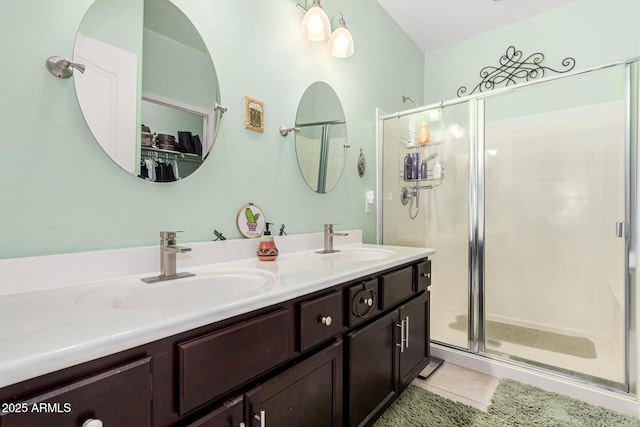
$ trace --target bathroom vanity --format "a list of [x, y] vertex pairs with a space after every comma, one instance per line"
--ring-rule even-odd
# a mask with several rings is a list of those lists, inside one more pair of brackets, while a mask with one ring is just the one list
[[[335, 257], [304, 251], [282, 255], [276, 262], [257, 262], [253, 259], [226, 263], [228, 271], [257, 267], [269, 270], [267, 289], [255, 290], [217, 306], [176, 309], [163, 300], [158, 307], [133, 310], [125, 306], [133, 299], [119, 296], [100, 309], [96, 295], [109, 300], [103, 287], [93, 283], [87, 300], [87, 288], [79, 287], [75, 302], [89, 300], [92, 310], [82, 307], [87, 328], [95, 327], [91, 317], [107, 316], [111, 325], [104, 328], [104, 337], [92, 333], [94, 341], [108, 340], [117, 351], [91, 351], [92, 343], [78, 342], [76, 350], [61, 344], [57, 350], [70, 366], [0, 387], [0, 427], [59, 425], [92, 427], [101, 425], [110, 426], [353, 426], [370, 425], [429, 362], [429, 317], [430, 255], [434, 250], [368, 245], [345, 248]], [[206, 276], [207, 265], [190, 269], [198, 276]], [[12, 361], [5, 357], [0, 366], [0, 379]], [[140, 332], [133, 341], [124, 338], [135, 328]], [[160, 322], [165, 336], [156, 339]], [[182, 292], [189, 292], [189, 282], [184, 282]], [[141, 302], [155, 301], [152, 293]], [[108, 289], [123, 290], [112, 283]]]

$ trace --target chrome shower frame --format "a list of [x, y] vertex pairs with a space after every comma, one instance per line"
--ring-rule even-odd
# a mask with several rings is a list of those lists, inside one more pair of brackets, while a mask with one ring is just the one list
[[[376, 226], [378, 243], [383, 244], [383, 190], [382, 186], [384, 122], [434, 109], [467, 103], [469, 107], [470, 140], [469, 145], [469, 225], [468, 258], [469, 278], [468, 349], [452, 348], [489, 359], [494, 359], [538, 372], [579, 383], [585, 383], [595, 387], [625, 395], [635, 395], [638, 390], [638, 362], [637, 311], [640, 305], [636, 272], [636, 245], [640, 213], [637, 207], [639, 182], [638, 171], [639, 155], [638, 148], [640, 113], [640, 56], [559, 75], [551, 76], [479, 94], [448, 100], [390, 114], [377, 110], [377, 176], [378, 212]], [[484, 270], [485, 218], [484, 122], [485, 118], [484, 99], [557, 80], [565, 79], [618, 66], [625, 66], [625, 100], [626, 106], [625, 129], [625, 215], [624, 224], [626, 228], [625, 253], [625, 310], [625, 374], [626, 384], [607, 384], [585, 375], [577, 376], [559, 372], [552, 372], [534, 365], [507, 359], [508, 355], [489, 354], [485, 350], [485, 333], [483, 320], [485, 315], [485, 274]]]

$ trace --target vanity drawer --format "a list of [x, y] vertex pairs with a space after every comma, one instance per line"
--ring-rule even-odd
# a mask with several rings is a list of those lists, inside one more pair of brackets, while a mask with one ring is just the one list
[[382, 275], [381, 277], [380, 290], [381, 309], [385, 309], [408, 297], [414, 293], [413, 282], [413, 267], [409, 266], [400, 270]]
[[219, 396], [287, 360], [290, 346], [289, 341], [289, 309], [283, 309], [231, 327], [182, 343], [178, 345], [179, 385], [179, 410], [182, 415]]
[[342, 330], [343, 320], [342, 292], [335, 292], [328, 295], [322, 296], [299, 304], [300, 314], [299, 337], [299, 350], [302, 352], [331, 337], [337, 334]]
[[416, 293], [426, 289], [431, 285], [431, 261], [427, 260], [427, 261], [417, 264], [416, 269], [416, 273], [417, 275], [415, 280], [417, 285]]
[[139, 360], [66, 385], [45, 393], [14, 403], [21, 406], [15, 406], [7, 413], [0, 412], [0, 427], [40, 427], [61, 426], [80, 427], [90, 419], [101, 420], [105, 426], [151, 426], [151, 357]]

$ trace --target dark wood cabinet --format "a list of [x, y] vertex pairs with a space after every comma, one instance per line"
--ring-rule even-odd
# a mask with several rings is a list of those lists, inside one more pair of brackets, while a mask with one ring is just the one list
[[341, 340], [246, 393], [245, 400], [245, 418], [247, 427], [281, 426], [294, 427], [335, 427], [342, 426], [343, 353]]
[[0, 427], [81, 426], [90, 419], [101, 420], [105, 426], [208, 427], [260, 427], [267, 426], [308, 427], [369, 426], [429, 362], [429, 309], [430, 261], [424, 258], [325, 289], [214, 323], [0, 389], [0, 403], [22, 405], [22, 412], [0, 408]]
[[9, 412], [0, 412], [0, 427], [43, 427], [58, 426], [81, 427], [89, 420], [100, 420], [105, 426], [122, 427], [136, 426], [142, 427], [151, 426], [151, 357], [140, 360], [124, 365], [29, 398], [11, 403], [12, 407], [3, 408]]
[[393, 311], [362, 328], [347, 335], [348, 369], [347, 384], [348, 417], [350, 426], [369, 426], [389, 405], [393, 399], [411, 383], [429, 362], [429, 292], [423, 292]]
[[399, 358], [399, 390], [400, 392], [409, 385], [426, 366], [429, 362], [429, 292], [424, 292], [414, 299], [406, 303], [399, 308], [399, 320], [404, 323], [405, 338], [403, 341]]
[[396, 310], [352, 333], [347, 336], [347, 352], [348, 356], [347, 393], [349, 426], [354, 427], [368, 424], [394, 399], [397, 393], [397, 368], [398, 348], [395, 344], [399, 341], [398, 314]]

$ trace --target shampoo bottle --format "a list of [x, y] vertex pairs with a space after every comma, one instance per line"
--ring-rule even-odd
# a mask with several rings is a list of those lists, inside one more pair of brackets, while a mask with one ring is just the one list
[[426, 122], [422, 122], [420, 126], [418, 137], [418, 141], [419, 145], [424, 145], [429, 143], [431, 139], [431, 135], [430, 134], [428, 125]]
[[413, 161], [411, 155], [412, 154], [407, 153], [404, 159], [404, 172], [403, 177], [405, 181], [413, 179], [412, 178], [412, 169]]
[[268, 226], [273, 224], [268, 222], [265, 225], [265, 230], [262, 235], [260, 243], [257, 250], [257, 255], [259, 260], [264, 261], [272, 261], [276, 259], [279, 253], [272, 236]]
[[417, 146], [416, 135], [416, 131], [415, 124], [412, 120], [409, 124], [408, 133], [407, 143], [407, 147], [415, 147]]
[[427, 161], [425, 160], [423, 160], [421, 164], [420, 171], [420, 179], [427, 179], [428, 175], [427, 174]]
[[412, 160], [412, 164], [411, 179], [415, 180], [419, 179], [420, 165], [419, 157], [419, 153], [415, 152], [411, 154]]
[[433, 169], [433, 175], [434, 179], [440, 179], [442, 175], [442, 166], [440, 162], [441, 161], [437, 161], [434, 166]]

